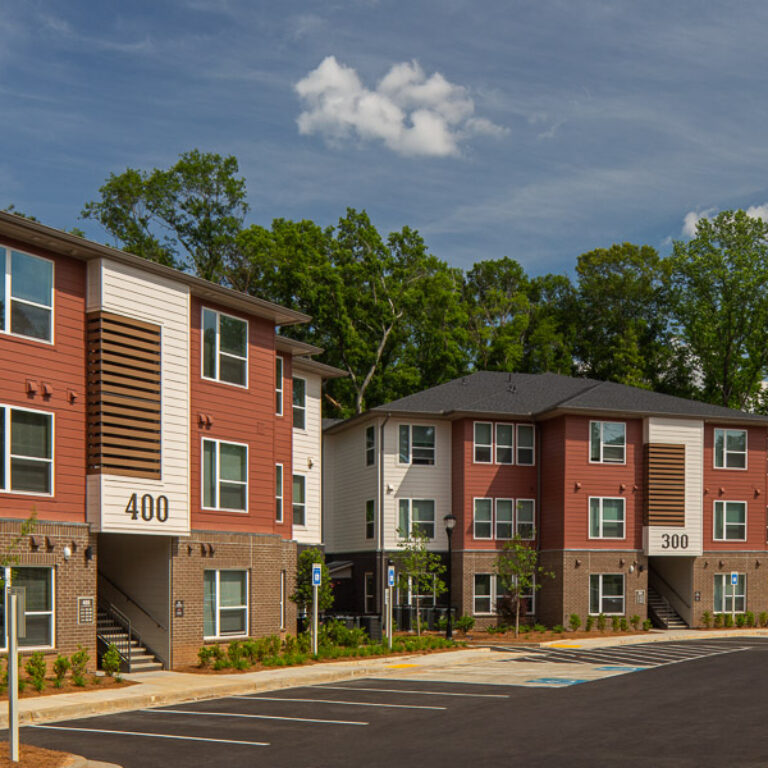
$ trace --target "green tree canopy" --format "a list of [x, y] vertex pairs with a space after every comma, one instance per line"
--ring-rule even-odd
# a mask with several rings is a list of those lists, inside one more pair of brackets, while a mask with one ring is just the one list
[[321, 563], [322, 579], [321, 585], [318, 589], [318, 611], [327, 611], [333, 606], [334, 598], [332, 584], [323, 551], [318, 548], [314, 547], [303, 550], [299, 555], [297, 563], [297, 572], [295, 589], [289, 598], [302, 610], [307, 611], [312, 607], [313, 591], [311, 577], [313, 563]]

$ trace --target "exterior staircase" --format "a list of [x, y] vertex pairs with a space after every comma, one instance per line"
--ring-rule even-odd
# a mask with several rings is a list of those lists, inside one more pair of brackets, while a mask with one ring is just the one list
[[648, 589], [648, 606], [649, 618], [651, 618], [655, 625], [664, 629], [688, 629], [688, 626], [679, 615], [671, 606], [667, 600], [657, 592], [654, 588], [649, 586]]
[[123, 671], [128, 673], [145, 672], [163, 669], [163, 664], [138, 640], [117, 619], [110, 610], [104, 610], [100, 606], [97, 617], [97, 635], [100, 657], [110, 644], [114, 644], [121, 656]]

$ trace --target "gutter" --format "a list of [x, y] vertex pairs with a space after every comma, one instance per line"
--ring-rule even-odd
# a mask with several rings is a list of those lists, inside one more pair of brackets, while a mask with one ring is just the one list
[[382, 615], [384, 612], [384, 586], [386, 579], [383, 546], [384, 548], [384, 499], [385, 495], [384, 474], [384, 440], [385, 428], [392, 413], [387, 413], [379, 428], [378, 455], [378, 494], [377, 505], [378, 519], [376, 548], [377, 552], [379, 577], [379, 587], [377, 591]]

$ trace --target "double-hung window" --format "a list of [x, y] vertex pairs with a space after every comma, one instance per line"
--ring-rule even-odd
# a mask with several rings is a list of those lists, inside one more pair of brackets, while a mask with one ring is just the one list
[[498, 464], [514, 464], [514, 433], [515, 429], [513, 424], [495, 423], [495, 462]]
[[5, 406], [0, 406], [0, 439], [3, 449], [2, 463], [0, 461], [0, 490], [12, 492], [42, 495], [53, 495], [53, 414]]
[[737, 573], [736, 584], [732, 584], [732, 578], [731, 573], [714, 574], [714, 611], [717, 613], [744, 613], [746, 606], [746, 573]]
[[248, 324], [246, 320], [205, 308], [202, 313], [203, 327], [203, 377], [244, 387], [248, 386], [247, 372], [248, 354]]
[[491, 463], [493, 459], [493, 425], [489, 422], [474, 422], [474, 463]]
[[519, 537], [524, 540], [533, 540], [535, 537], [535, 501], [531, 499], [518, 499], [516, 503], [516, 532]]
[[493, 499], [489, 498], [476, 498], [474, 501], [474, 510], [473, 533], [475, 539], [492, 539], [493, 525]]
[[747, 503], [743, 501], [714, 501], [714, 539], [718, 541], [746, 541], [747, 512]]
[[[24, 637], [19, 639], [19, 646], [23, 648], [49, 648], [54, 646], [55, 631], [54, 586], [54, 569], [49, 567], [6, 567], [0, 571], [6, 583], [13, 587], [25, 587], [25, 613], [26, 633]], [[4, 606], [0, 606], [0, 620], [3, 632], [2, 637], [3, 647], [7, 649], [7, 627], [5, 623]]]
[[302, 430], [306, 429], [306, 380], [302, 378], [293, 377], [292, 389], [293, 409], [293, 427]]
[[244, 636], [248, 634], [248, 572], [244, 570], [205, 570], [204, 575], [204, 638], [211, 638]]
[[495, 527], [496, 539], [507, 540], [514, 538], [514, 499], [502, 499], [500, 498], [495, 500]]
[[365, 460], [366, 466], [373, 466], [375, 463], [375, 449], [376, 445], [375, 438], [375, 426], [368, 426], [365, 431]]
[[626, 424], [618, 422], [603, 422], [591, 421], [590, 426], [590, 463], [603, 463], [624, 464], [626, 449]]
[[521, 424], [517, 426], [517, 464], [524, 466], [531, 466], [535, 464], [535, 434], [533, 425]]
[[276, 356], [275, 363], [275, 411], [276, 415], [281, 416], [283, 415], [284, 367], [284, 362], [282, 356]]
[[747, 469], [747, 431], [734, 429], [714, 429], [714, 468]]
[[374, 539], [375, 531], [375, 502], [372, 498], [366, 501], [365, 508], [365, 537], [368, 541]]
[[589, 614], [623, 615], [625, 611], [624, 604], [624, 574], [590, 574], [589, 591]]
[[402, 538], [408, 538], [415, 533], [425, 536], [429, 539], [435, 539], [435, 500], [413, 499], [399, 499], [399, 533]]
[[276, 464], [275, 469], [275, 518], [276, 522], [281, 523], [283, 522], [283, 498], [284, 494], [283, 475], [283, 464]]
[[493, 574], [474, 574], [474, 581], [473, 610], [474, 614], [491, 614], [495, 605], [494, 594], [494, 579]]
[[299, 474], [293, 474], [293, 492], [292, 496], [293, 514], [293, 525], [306, 526], [306, 476]]
[[241, 512], [247, 512], [248, 488], [247, 475], [248, 453], [247, 444], [231, 443], [205, 438], [203, 442], [203, 508], [208, 509]]
[[53, 294], [54, 266], [52, 261], [43, 258], [0, 246], [0, 261], [4, 276], [4, 288], [0, 296], [0, 330], [15, 335], [48, 342], [53, 342]]
[[589, 502], [589, 538], [621, 539], [625, 538], [625, 500], [621, 498], [590, 497]]
[[408, 425], [399, 425], [399, 463], [417, 465], [435, 465], [435, 426]]

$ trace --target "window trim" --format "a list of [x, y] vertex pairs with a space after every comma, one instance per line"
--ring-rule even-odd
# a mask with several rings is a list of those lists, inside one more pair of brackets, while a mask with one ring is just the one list
[[[307, 389], [308, 381], [305, 377], [299, 376], [292, 376], [292, 428], [303, 432], [307, 432]], [[294, 401], [296, 390], [294, 382], [298, 380], [304, 381], [304, 396], [303, 405], [297, 406]], [[304, 427], [297, 427], [295, 424], [295, 414], [296, 410], [302, 411], [303, 415]]]
[[[722, 542], [743, 542], [747, 541], [748, 535], [748, 521], [749, 507], [748, 502], [742, 500], [724, 499], [717, 499], [713, 501], [713, 541]], [[725, 535], [727, 526], [726, 513], [726, 504], [742, 504], [744, 509], [743, 538], [729, 538]], [[717, 528], [717, 506], [722, 504], [723, 523], [722, 527], [724, 536], [723, 538], [717, 538], [716, 534]]]
[[[4, 422], [4, 443], [6, 450], [2, 458], [7, 488], [0, 487], [0, 494], [10, 494], [20, 496], [26, 496], [46, 498], [54, 498], [55, 492], [55, 412], [10, 405], [5, 403], [0, 403], [0, 411], [5, 411]], [[43, 415], [49, 417], [51, 426], [51, 456], [50, 460], [19, 456], [19, 458], [27, 458], [41, 462], [48, 462], [50, 466], [50, 493], [44, 493], [33, 491], [12, 490], [10, 486], [12, 481], [11, 468], [12, 459], [11, 442], [11, 419], [13, 410]]]
[[437, 504], [436, 499], [432, 498], [416, 497], [399, 497], [397, 500], [397, 513], [398, 531], [400, 528], [400, 504], [406, 500], [408, 503], [408, 525], [405, 537], [397, 532], [398, 540], [403, 541], [411, 538], [413, 527], [413, 502], [431, 502], [433, 506], [433, 535], [427, 538], [429, 542], [433, 542], [437, 541]]
[[[490, 421], [473, 421], [473, 447], [472, 464], [491, 465], [494, 463], [494, 456], [495, 452], [494, 445], [494, 432], [495, 434], [494, 422]], [[490, 428], [490, 443], [478, 443], [476, 437], [476, 425], [488, 425]], [[478, 446], [482, 448], [490, 448], [490, 457], [488, 461], [481, 461], [477, 459], [477, 450]]]
[[[364, 614], [372, 614], [376, 612], [376, 593], [374, 573], [373, 571], [366, 571], [364, 574]], [[372, 604], [372, 610], [368, 610], [370, 600]], [[371, 587], [371, 593], [368, 592], [369, 580]]]
[[[747, 607], [747, 597], [748, 593], [747, 578], [748, 575], [746, 571], [742, 572], [738, 571], [730, 571], [723, 573], [717, 573], [713, 574], [713, 613], [722, 613], [731, 615], [746, 613]], [[736, 595], [735, 590], [732, 596], [732, 601], [733, 611], [725, 611], [726, 588], [732, 586], [729, 582], [731, 572], [736, 572], [739, 577], [743, 577], [744, 583], [744, 590], [743, 595]], [[723, 583], [722, 595], [723, 603], [721, 608], [715, 607], [715, 580], [722, 577]], [[735, 601], [737, 597], [743, 597], [744, 603], [744, 610], [741, 611], [735, 610]]]
[[[519, 466], [536, 466], [536, 424], [525, 422], [515, 424], [515, 464]], [[521, 461], [519, 455], [520, 446], [519, 431], [521, 427], [530, 427], [532, 435], [532, 444], [529, 449], [532, 451], [532, 460], [530, 463]], [[528, 450], [528, 446], [524, 446], [523, 449]]]
[[[21, 652], [56, 649], [56, 644], [57, 617], [56, 612], [56, 573], [57, 567], [54, 565], [33, 564], [3, 566], [0, 570], [6, 583], [12, 585], [12, 570], [28, 568], [45, 569], [50, 572], [51, 586], [51, 611], [25, 611], [25, 616], [50, 615], [51, 645], [23, 646], [20, 641], [17, 648]], [[0, 634], [0, 645], [0, 651], [7, 652], [8, 648], [8, 630], [7, 617], [4, 617], [4, 629]]]
[[[514, 422], [494, 422], [492, 433], [493, 446], [492, 451], [493, 463], [502, 466], [513, 466], [516, 464], [517, 426]], [[508, 462], [503, 462], [499, 461], [498, 456], [499, 443], [498, 438], [498, 427], [505, 426], [511, 427], [512, 435], [512, 445], [505, 445], [501, 447], [511, 449], [512, 459]]]
[[[250, 573], [249, 569], [236, 568], [205, 568], [203, 572], [210, 571], [216, 573], [215, 584], [215, 608], [214, 619], [215, 635], [204, 635], [204, 641], [215, 640], [232, 640], [249, 636], [250, 620]], [[220, 613], [221, 609], [220, 600], [220, 573], [225, 571], [230, 572], [245, 573], [245, 588], [246, 602], [244, 606], [237, 606], [238, 609], [245, 607], [245, 632], [237, 634], [229, 634], [221, 635], [220, 630]], [[204, 632], [204, 616], [203, 618], [203, 634]], [[235, 608], [235, 606], [230, 606], [230, 608]]]
[[285, 570], [281, 570], [280, 575], [279, 611], [279, 627], [281, 630], [285, 630], [287, 624], [286, 615], [287, 581], [287, 575]]
[[[472, 529], [473, 539], [480, 541], [488, 541], [494, 539], [495, 529], [495, 499], [491, 497], [473, 497], [472, 520]], [[477, 501], [486, 501], [490, 503], [490, 520], [486, 521], [481, 521], [481, 524], [488, 524], [490, 529], [490, 534], [486, 537], [477, 535]]]
[[[4, 289], [5, 303], [3, 317], [3, 327], [0, 334], [51, 346], [55, 345], [55, 335], [56, 271], [56, 262], [52, 259], [20, 249], [0, 241], [0, 248], [5, 254], [5, 262]], [[12, 332], [11, 325], [12, 279], [12, 255], [13, 251], [51, 264], [51, 303], [50, 307], [21, 299], [17, 301], [42, 309], [51, 310], [51, 336], [49, 340]]]
[[[292, 481], [299, 477], [303, 479], [304, 491], [304, 503], [297, 504], [292, 487], [292, 523], [294, 527], [307, 528], [307, 474], [299, 472], [294, 472], [292, 476]], [[295, 510], [296, 506], [303, 507], [303, 511], [304, 523], [296, 523], [296, 519]]]
[[[626, 615], [627, 601], [627, 581], [624, 573], [607, 572], [589, 573], [590, 580], [588, 583], [588, 590], [591, 590], [591, 578], [596, 575], [599, 579], [599, 583], [598, 598], [600, 611], [593, 613], [588, 591], [589, 609], [588, 615], [622, 616]], [[619, 612], [606, 612], [602, 610], [604, 597], [603, 588], [603, 576], [620, 576], [622, 579], [622, 610]], [[618, 595], [612, 595], [608, 598], [616, 599]]]
[[[376, 510], [375, 499], [366, 499], [364, 508], [365, 510], [364, 526], [365, 540], [370, 541], [375, 539], [376, 525]], [[370, 521], [368, 520], [369, 504], [372, 517]], [[368, 535], [368, 526], [371, 525], [371, 536]]]
[[[398, 424], [397, 439], [397, 464], [401, 466], [413, 466], [421, 468], [426, 467], [433, 467], [437, 466], [437, 428], [436, 424], [404, 423], [402, 422]], [[428, 428], [433, 428], [434, 442], [432, 449], [433, 453], [433, 458], [432, 463], [413, 463], [413, 430], [414, 426]], [[408, 431], [408, 461], [402, 461], [402, 455], [400, 449], [400, 432], [403, 427], [407, 427]]]
[[[285, 389], [284, 385], [285, 379], [285, 363], [283, 355], [275, 355], [275, 415], [282, 417], [285, 411], [285, 405], [284, 401], [285, 395]], [[278, 382], [277, 370], [278, 364], [279, 362], [280, 372], [279, 380]], [[277, 397], [279, 393], [280, 408], [277, 407]]]
[[[513, 539], [516, 533], [517, 528], [516, 521], [516, 499], [507, 497], [495, 497], [493, 505], [493, 535], [495, 540], [500, 541], [509, 541]], [[498, 503], [508, 501], [511, 505], [512, 517], [511, 521], [506, 521], [501, 524], [511, 525], [512, 531], [512, 536], [508, 537], [503, 537], [499, 536], [498, 531], [499, 520], [498, 519]]]
[[[376, 462], [376, 429], [375, 425], [370, 425], [365, 428], [364, 435], [364, 452], [365, 466], [367, 467], [374, 466]], [[372, 434], [373, 438], [369, 446], [368, 439], [369, 432]], [[398, 446], [398, 459], [399, 457], [399, 444]], [[399, 431], [398, 433], [398, 443], [399, 441]]]
[[[514, 532], [516, 536], [520, 536], [521, 541], [536, 541], [536, 500], [531, 498], [515, 498], [513, 507], [514, 517]], [[532, 529], [532, 537], [522, 537], [519, 532], [520, 524], [518, 513], [518, 506], [519, 502], [531, 502], [533, 509], [533, 519], [531, 523]]]
[[[589, 540], [597, 540], [620, 541], [626, 540], [627, 536], [627, 510], [626, 499], [623, 497], [588, 496], [588, 521], [587, 519], [588, 536]], [[623, 519], [622, 520], [622, 531], [623, 535], [619, 537], [607, 536], [603, 536], [603, 527], [604, 523], [603, 516], [603, 501], [608, 500], [614, 501], [618, 500], [622, 502]], [[591, 532], [592, 500], [599, 500], [598, 520], [599, 536], [593, 536]]]
[[[499, 587], [499, 575], [492, 572], [479, 571], [472, 574], [472, 615], [485, 617], [498, 615]], [[475, 610], [476, 604], [476, 576], [490, 576], [490, 612], [479, 612]], [[530, 609], [520, 614], [527, 617], [534, 616], [536, 612], [536, 590], [535, 585], [530, 595], [520, 595], [521, 599], [530, 599]], [[536, 581], [534, 576], [534, 586]]]
[[[731, 429], [723, 427], [715, 427], [713, 430], [713, 442], [712, 446], [713, 454], [713, 469], [729, 470], [734, 471], [747, 471], [749, 468], [748, 454], [749, 456], [749, 431], [747, 428], [741, 429]], [[727, 432], [743, 432], [745, 435], [744, 467], [731, 467], [727, 466], [727, 458], [729, 453], [741, 455], [742, 451], [728, 451], [727, 446]], [[718, 431], [724, 432], [723, 451], [723, 466], [717, 466], [716, 435]]]
[[[472, 580], [472, 615], [477, 616], [490, 616], [494, 615], [493, 609], [495, 604], [496, 580], [493, 573], [479, 572], [474, 572]], [[476, 611], [476, 604], [477, 597], [476, 586], [476, 580], [477, 576], [488, 576], [490, 583], [490, 591], [488, 596], [482, 595], [482, 599], [489, 599], [490, 603], [490, 611]]]
[[[285, 478], [284, 465], [281, 463], [275, 463], [275, 522], [280, 524], [284, 523], [285, 517], [284, 499], [285, 495]], [[278, 490], [277, 475], [277, 469], [280, 469], [280, 487]], [[277, 503], [279, 500], [280, 511], [278, 516], [277, 507]]]
[[[241, 443], [234, 441], [205, 437], [201, 437], [200, 466], [201, 491], [200, 504], [201, 511], [210, 512], [222, 512], [236, 514], [248, 514], [249, 504], [249, 447], [247, 443]], [[244, 483], [245, 487], [245, 510], [220, 507], [205, 507], [205, 489], [204, 446], [206, 441], [216, 444], [216, 477], [215, 490], [216, 502], [220, 501], [220, 493], [219, 484], [221, 480], [219, 473], [220, 467], [220, 445], [224, 444], [245, 447], [246, 451], [246, 479]], [[224, 482], [243, 484], [239, 481], [231, 481], [225, 480]]]
[[[588, 448], [588, 456], [590, 464], [603, 464], [619, 466], [625, 466], [627, 462], [627, 449], [628, 445], [627, 438], [627, 424], [623, 421], [603, 421], [594, 419], [589, 421]], [[621, 424], [624, 428], [624, 434], [623, 457], [622, 461], [613, 461], [604, 459], [604, 450], [605, 444], [603, 438], [603, 426], [606, 424]], [[592, 424], [600, 424], [600, 460], [592, 460]]]
[[[204, 380], [236, 387], [245, 390], [249, 389], [249, 358], [250, 324], [247, 319], [203, 305], [201, 306], [200, 323], [201, 378]], [[220, 321], [221, 315], [245, 323], [246, 331], [245, 343], [246, 347], [246, 354], [244, 358], [224, 352], [225, 356], [245, 361], [245, 383], [241, 384], [224, 380], [218, 377], [220, 370], [220, 362], [219, 355], [222, 354], [220, 350]], [[205, 362], [205, 335], [204, 316], [206, 311], [215, 313], [216, 319], [215, 353], [214, 357], [217, 376], [213, 377], [206, 376], [204, 372]]]

